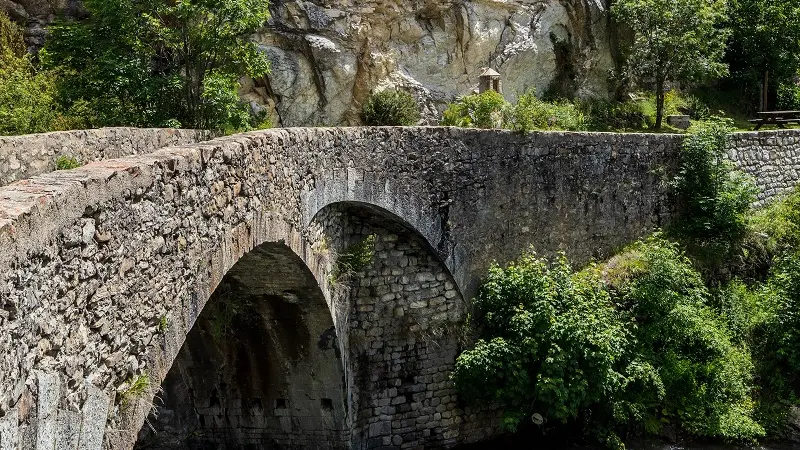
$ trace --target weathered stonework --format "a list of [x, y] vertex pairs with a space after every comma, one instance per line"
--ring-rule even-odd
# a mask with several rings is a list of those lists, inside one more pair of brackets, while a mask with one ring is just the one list
[[62, 156], [75, 159], [81, 164], [102, 160], [147, 153], [164, 147], [203, 141], [213, 138], [213, 133], [199, 130], [118, 128], [104, 128], [100, 129], [68, 131], [19, 136], [0, 136], [0, 186], [56, 170], [56, 161]]
[[[466, 411], [455, 397], [447, 376], [460, 344], [451, 327], [463, 317], [465, 305], [491, 261], [508, 262], [531, 244], [543, 255], [562, 249], [577, 263], [601, 257], [664, 224], [671, 211], [661, 175], [674, 164], [681, 136], [589, 133], [516, 133], [442, 128], [273, 129], [157, 151], [149, 154], [98, 162], [75, 170], [51, 173], [0, 188], [0, 422], [0, 450], [24, 441], [23, 448], [46, 448], [55, 440], [71, 442], [73, 424], [92, 422], [87, 429], [105, 430], [105, 448], [130, 449], [151, 408], [154, 390], [164, 380], [205, 305], [232, 267], [253, 249], [283, 245], [307, 265], [337, 333], [352, 446], [448, 446], [496, 433], [495, 413]], [[763, 201], [795, 185], [798, 162], [795, 132], [765, 134], [780, 143], [786, 133], [786, 147], [771, 146], [776, 165], [755, 156], [764, 154], [760, 135], [737, 135], [733, 151], [740, 164], [770, 189]], [[373, 232], [378, 236], [375, 259], [347, 283], [331, 283], [336, 253]], [[38, 374], [59, 379], [55, 417], [71, 417], [55, 426], [51, 396], [42, 397]], [[109, 417], [87, 406], [100, 390], [109, 402]], [[130, 382], [146, 374], [152, 382], [146, 391], [131, 395]]]
[[763, 203], [785, 194], [792, 189], [800, 178], [800, 130], [783, 130], [778, 131], [739, 133], [733, 135], [728, 155], [737, 165], [740, 169], [753, 176], [759, 191], [758, 196], [759, 202]]

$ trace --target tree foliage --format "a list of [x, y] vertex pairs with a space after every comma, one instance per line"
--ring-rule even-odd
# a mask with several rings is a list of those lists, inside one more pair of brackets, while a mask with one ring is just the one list
[[800, 68], [800, 2], [796, 0], [729, 0], [729, 18], [726, 25], [731, 31], [726, 59], [729, 63], [733, 78], [740, 83], [739, 88], [744, 88], [753, 98], [757, 98], [758, 84], [762, 81], [764, 74], [768, 72], [771, 79], [779, 83], [787, 83], [795, 76]]
[[22, 134], [49, 131], [57, 126], [58, 115], [55, 106], [52, 74], [35, 67], [26, 51], [23, 39], [23, 32], [21, 27], [11, 21], [4, 12], [0, 10], [0, 134]]
[[694, 127], [684, 141], [680, 152], [679, 169], [671, 184], [679, 204], [679, 216], [672, 230], [687, 243], [694, 254], [704, 259], [726, 258], [736, 249], [740, 247], [747, 232], [748, 214], [755, 199], [757, 190], [751, 178], [733, 168], [732, 162], [727, 158], [726, 151], [731, 129], [726, 121], [713, 120], [706, 122], [701, 122]]
[[725, 52], [728, 30], [720, 26], [726, 18], [726, 0], [617, 0], [612, 7], [612, 13], [618, 22], [626, 24], [633, 32], [633, 41], [627, 51], [627, 69], [631, 77], [642, 83], [653, 84], [657, 100], [656, 129], [662, 126], [665, 88], [668, 82], [678, 82], [727, 75], [727, 66], [721, 62]]
[[[540, 413], [550, 422], [580, 419], [595, 429], [625, 432], [637, 430], [657, 434], [666, 423], [695, 436], [749, 441], [764, 435], [764, 429], [753, 419], [753, 366], [747, 346], [736, 346], [725, 323], [710, 306], [710, 294], [698, 272], [675, 245], [658, 236], [635, 244], [605, 264], [573, 273], [563, 256], [554, 266], [529, 254], [505, 268], [493, 266], [476, 299], [473, 320], [479, 338], [474, 347], [459, 355], [453, 376], [457, 388], [471, 402], [496, 402], [504, 408], [507, 425], [513, 427], [532, 413]], [[620, 441], [612, 434], [599, 437], [609, 443]]]
[[59, 21], [51, 27], [51, 36], [42, 52], [42, 59], [46, 66], [60, 71], [59, 93], [61, 101], [67, 106], [86, 102], [93, 113], [92, 125], [180, 126], [210, 129], [245, 129], [251, 119], [248, 108], [238, 98], [239, 79], [243, 76], [259, 77], [268, 72], [267, 58], [249, 38], [268, 18], [267, 0], [181, 0], [173, 2], [154, 0], [88, 0], [83, 3], [90, 16], [84, 21]]

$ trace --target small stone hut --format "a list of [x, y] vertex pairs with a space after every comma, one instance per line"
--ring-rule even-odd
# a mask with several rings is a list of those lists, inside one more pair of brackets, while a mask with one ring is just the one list
[[499, 73], [494, 70], [490, 68], [484, 68], [483, 71], [479, 77], [479, 81], [478, 92], [482, 93], [488, 90], [493, 90], [502, 95], [502, 86], [501, 77]]

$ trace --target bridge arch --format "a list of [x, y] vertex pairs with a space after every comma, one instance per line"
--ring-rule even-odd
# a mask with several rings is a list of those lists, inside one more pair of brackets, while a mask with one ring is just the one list
[[[245, 238], [254, 248], [241, 255], [222, 278], [207, 304], [183, 311], [189, 332], [173, 362], [164, 354], [165, 380], [161, 415], [143, 427], [137, 448], [150, 449], [172, 448], [179, 441], [193, 448], [203, 448], [201, 443], [223, 442], [231, 444], [279, 444], [302, 449], [317, 441], [330, 444], [329, 448], [370, 448], [393, 442], [439, 442], [443, 445], [459, 442], [461, 424], [448, 417], [457, 406], [455, 393], [448, 386], [447, 372], [459, 350], [457, 331], [467, 309], [456, 283], [429, 242], [404, 220], [379, 207], [359, 202], [336, 202], [321, 209], [303, 232], [275, 224], [243, 227], [260, 238]], [[337, 266], [349, 249], [364, 242], [371, 237], [370, 261], [344, 275]], [[220, 320], [238, 320], [231, 327], [233, 345], [212, 341]], [[279, 327], [278, 309], [304, 304], [285, 320], [294, 321], [293, 329]], [[224, 317], [232, 294], [240, 299], [239, 313], [252, 320]], [[296, 364], [298, 350], [309, 346], [308, 336], [316, 337], [319, 351], [304, 352], [303, 364]], [[253, 342], [260, 343], [270, 361], [257, 363]], [[235, 337], [236, 328], [254, 331], [247, 343]], [[246, 364], [238, 366], [240, 383], [227, 368], [244, 359]], [[291, 333], [305, 328], [306, 339], [298, 339]], [[422, 408], [429, 417], [427, 422], [416, 422]], [[209, 274], [221, 271], [212, 263]], [[241, 248], [233, 243], [222, 248]], [[257, 380], [270, 386], [255, 386]], [[210, 377], [217, 382], [204, 383]]]
[[341, 449], [350, 447], [346, 413], [344, 377], [336, 331], [328, 305], [314, 276], [300, 257], [286, 245], [278, 242], [268, 242], [259, 245], [238, 260], [215, 290], [189, 333], [163, 383], [150, 418], [140, 433], [136, 449], [192, 449], [215, 448], [222, 443], [233, 448], [302, 448]]
[[[656, 169], [669, 164], [680, 137], [635, 135], [537, 133], [528, 135], [492, 131], [400, 128], [270, 130], [157, 151], [151, 154], [93, 163], [79, 169], [48, 174], [0, 188], [0, 350], [0, 443], [32, 433], [49, 449], [55, 436], [71, 439], [70, 429], [101, 431], [77, 438], [92, 448], [130, 449], [150, 406], [146, 400], [124, 410], [119, 399], [130, 397], [131, 382], [147, 374], [153, 387], [159, 385], [212, 294], [241, 257], [266, 243], [282, 243], [307, 265], [331, 311], [331, 319], [339, 334], [354, 443], [357, 448], [382, 445], [450, 444], [493, 434], [492, 422], [461, 408], [447, 378], [459, 346], [452, 333], [444, 340], [411, 331], [416, 319], [452, 319], [446, 307], [462, 304], [491, 260], [509, 261], [531, 243], [544, 254], [567, 248], [578, 262], [631, 241], [666, 220], [670, 210]], [[346, 296], [328, 281], [334, 259], [324, 254], [321, 237], [337, 235], [332, 226], [319, 225], [334, 213], [347, 218], [362, 231], [341, 232], [342, 240], [326, 244], [340, 252], [373, 229], [393, 238], [376, 243], [379, 264], [354, 278]], [[367, 204], [391, 215], [362, 214]], [[413, 278], [402, 269], [410, 268], [412, 255], [418, 264]], [[406, 276], [412, 289], [390, 279]]]

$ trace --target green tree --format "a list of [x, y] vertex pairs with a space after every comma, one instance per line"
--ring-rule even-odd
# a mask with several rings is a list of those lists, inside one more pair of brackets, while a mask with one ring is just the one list
[[24, 45], [22, 28], [11, 21], [4, 12], [0, 10], [0, 134], [22, 134], [49, 131], [57, 115], [53, 97], [54, 93], [52, 74], [38, 70], [32, 63]]
[[269, 66], [265, 56], [249, 38], [268, 20], [268, 0], [182, 0], [166, 2], [158, 0], [86, 0], [84, 4], [90, 16], [84, 21], [62, 21], [51, 27], [51, 37], [42, 53], [42, 60], [48, 66], [59, 70], [63, 76], [59, 88], [62, 101], [67, 105], [87, 101], [97, 117], [95, 125], [129, 125], [144, 126], [181, 125], [187, 127], [214, 129], [238, 129], [247, 127], [250, 117], [248, 108], [240, 102], [237, 92], [241, 76], [260, 77], [267, 73]]
[[634, 39], [627, 51], [627, 69], [631, 77], [641, 82], [652, 83], [656, 94], [656, 128], [660, 128], [663, 120], [665, 88], [667, 83], [685, 81], [708, 77], [717, 77], [727, 74], [727, 66], [722, 62], [728, 31], [720, 26], [726, 18], [726, 0], [619, 0], [612, 5], [612, 13], [616, 20], [629, 26], [633, 31]]
[[800, 68], [800, 0], [729, 0], [729, 15], [728, 26], [731, 30], [728, 51], [726, 55], [734, 80], [738, 82], [739, 90], [743, 87], [749, 93], [756, 93], [760, 82], [772, 80], [774, 85], [778, 85], [790, 82]]

